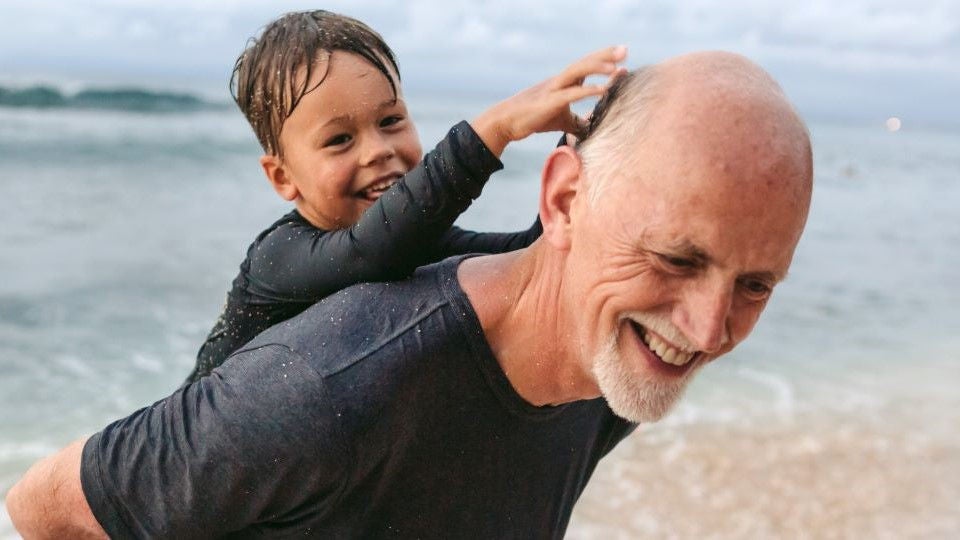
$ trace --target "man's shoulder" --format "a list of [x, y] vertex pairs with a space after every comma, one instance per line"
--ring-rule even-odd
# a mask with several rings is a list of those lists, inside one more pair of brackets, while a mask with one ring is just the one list
[[[456, 279], [456, 262], [448, 260], [418, 269], [410, 278], [395, 282], [357, 284], [337, 292], [321, 300], [297, 316], [272, 327], [250, 342], [244, 349], [273, 344], [280, 345], [308, 360], [322, 376], [335, 373], [380, 350], [389, 348], [409, 332], [419, 333], [425, 320], [438, 316], [455, 301], [457, 287], [451, 287], [450, 281]], [[430, 332], [425, 336], [418, 336], [425, 341], [443, 339], [446, 332]]]

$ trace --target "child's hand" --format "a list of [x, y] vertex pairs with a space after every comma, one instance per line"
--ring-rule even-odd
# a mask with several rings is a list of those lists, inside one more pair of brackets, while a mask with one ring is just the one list
[[[567, 67], [564, 71], [495, 105], [478, 116], [471, 124], [491, 152], [499, 157], [508, 143], [522, 139], [534, 133], [552, 131], [562, 131], [578, 135], [586, 126], [586, 121], [569, 110], [572, 103], [589, 96], [602, 94], [607, 88], [611, 81], [625, 72], [625, 68], [617, 66], [626, 56], [626, 47], [616, 46], [606, 48], [590, 54]], [[602, 85], [583, 85], [585, 78], [592, 75], [609, 75], [608, 81]]]

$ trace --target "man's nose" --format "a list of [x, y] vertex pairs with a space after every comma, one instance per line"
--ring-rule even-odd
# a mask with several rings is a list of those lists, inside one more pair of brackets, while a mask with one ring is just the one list
[[674, 323], [698, 349], [707, 353], [717, 352], [730, 339], [727, 326], [732, 304], [733, 286], [719, 281], [712, 282], [705, 280], [698, 283], [691, 283], [689, 289], [674, 312]]
[[388, 159], [394, 155], [393, 147], [387, 137], [379, 133], [372, 133], [365, 137], [361, 154], [361, 165], [366, 166], [375, 164], [384, 160]]

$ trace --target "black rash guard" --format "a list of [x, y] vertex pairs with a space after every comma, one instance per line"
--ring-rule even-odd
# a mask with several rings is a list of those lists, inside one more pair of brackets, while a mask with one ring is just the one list
[[457, 254], [476, 253], [499, 253], [515, 250], [531, 244], [543, 232], [538, 219], [528, 230], [514, 233], [479, 233], [452, 227], [453, 222], [475, 199], [492, 173], [502, 168], [502, 163], [489, 150], [467, 122], [461, 122], [452, 128], [436, 148], [365, 211], [357, 223], [346, 229], [330, 231], [318, 229], [294, 210], [260, 233], [250, 247], [230, 290], [225, 307], [198, 353], [196, 365], [186, 382], [195, 381], [208, 374], [231, 354], [259, 333], [277, 323], [289, 319], [330, 294], [357, 283], [396, 280], [409, 276], [417, 267]]

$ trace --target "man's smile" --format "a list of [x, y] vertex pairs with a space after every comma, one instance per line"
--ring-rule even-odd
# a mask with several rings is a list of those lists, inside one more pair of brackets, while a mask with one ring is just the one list
[[656, 334], [650, 331], [632, 319], [626, 319], [638, 349], [649, 365], [659, 372], [676, 376], [683, 374], [696, 364], [695, 360], [699, 359], [701, 353], [694, 351], [685, 351], [674, 346]]

